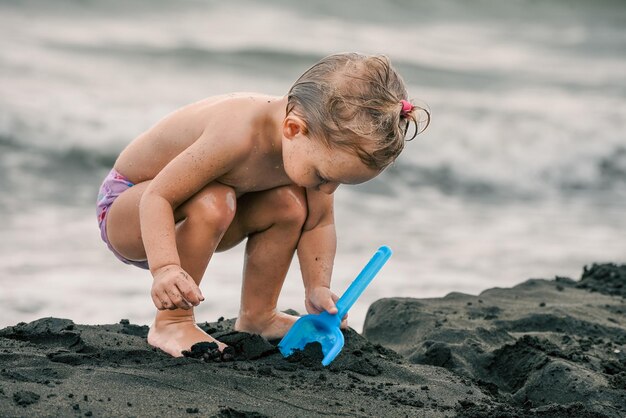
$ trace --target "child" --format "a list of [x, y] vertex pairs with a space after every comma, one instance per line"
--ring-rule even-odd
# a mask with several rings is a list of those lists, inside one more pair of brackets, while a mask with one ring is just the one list
[[347, 53], [328, 56], [305, 72], [283, 98], [249, 93], [212, 97], [176, 110], [131, 142], [122, 152], [102, 185], [98, 199], [98, 216], [102, 239], [121, 261], [149, 270], [153, 277], [151, 295], [158, 312], [148, 335], [148, 343], [174, 356], [202, 341], [216, 342], [221, 350], [226, 347], [196, 326], [192, 309], [205, 299], [198, 285], [214, 252], [227, 250], [247, 238], [240, 310], [234, 329], [273, 338], [283, 337], [297, 318], [277, 311], [277, 300], [295, 250], [298, 254], [305, 291], [305, 306], [308, 313], [335, 312], [337, 296], [329, 289], [336, 245], [333, 211], [333, 193], [340, 184], [359, 184], [375, 177], [398, 156], [402, 149], [410, 120], [418, 131], [415, 107], [408, 102], [405, 85], [386, 57]]

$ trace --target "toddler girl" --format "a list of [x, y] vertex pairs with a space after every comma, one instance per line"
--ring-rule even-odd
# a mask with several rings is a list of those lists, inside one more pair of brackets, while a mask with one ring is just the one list
[[305, 72], [283, 98], [253, 93], [242, 93], [208, 98], [177, 110], [140, 135], [123, 150], [102, 185], [98, 199], [98, 217], [102, 238], [116, 257], [126, 263], [150, 270], [153, 280], [151, 295], [158, 312], [148, 334], [148, 343], [176, 357], [200, 341], [216, 342], [221, 350], [226, 347], [196, 326], [192, 309], [205, 299], [199, 285], [213, 253], [227, 250], [247, 238], [240, 310], [234, 329], [273, 338], [282, 337], [297, 318], [277, 311], [277, 300], [294, 253], [298, 254], [305, 291], [305, 306], [308, 313], [335, 312], [337, 296], [329, 290], [336, 247], [336, 238], [333, 214], [333, 193], [340, 184], [358, 184], [374, 178], [402, 152], [409, 125], [415, 123], [414, 137], [420, 130], [416, 107], [409, 103], [404, 83], [386, 57], [344, 53], [326, 57]]

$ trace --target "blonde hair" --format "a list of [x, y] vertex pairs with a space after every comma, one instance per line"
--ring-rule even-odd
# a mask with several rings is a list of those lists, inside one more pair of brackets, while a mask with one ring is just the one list
[[[403, 80], [392, 66], [389, 59], [383, 55], [370, 56], [356, 53], [341, 53], [325, 57], [302, 74], [288, 92], [287, 116], [292, 112], [305, 121], [304, 134], [322, 141], [328, 146], [335, 146], [356, 152], [365, 165], [371, 168], [381, 170], [393, 162], [403, 149], [405, 140], [411, 140], [426, 128], [430, 122], [430, 111], [413, 105], [410, 111], [403, 111], [401, 100], [408, 100], [408, 94]], [[416, 110], [423, 110], [427, 117], [424, 127], [420, 129], [421, 121], [416, 118]], [[412, 122], [415, 126], [415, 130], [411, 138], [405, 139]]]

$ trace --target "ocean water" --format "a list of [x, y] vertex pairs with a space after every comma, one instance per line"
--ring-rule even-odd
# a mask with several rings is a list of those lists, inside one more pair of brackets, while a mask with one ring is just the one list
[[[511, 286], [530, 277], [579, 276], [583, 266], [595, 262], [626, 262], [626, 2], [620, 1], [495, 1], [337, 1], [298, 2], [119, 0], [0, 0], [0, 327], [45, 316], [69, 317], [80, 323], [105, 323], [127, 318], [136, 323], [150, 323], [154, 310], [149, 296], [150, 274], [118, 262], [101, 242], [94, 213], [98, 186], [125, 145], [167, 113], [185, 104], [215, 94], [244, 90], [283, 95], [298, 76], [318, 59], [338, 50], [388, 54], [406, 80], [412, 97], [432, 110], [432, 125], [409, 144], [397, 162], [375, 180], [360, 186], [341, 186], [335, 195], [338, 247], [332, 288], [340, 295], [378, 246], [387, 243], [395, 254], [350, 312], [351, 325], [360, 331], [368, 304], [381, 297], [438, 297], [455, 290], [475, 294], [487, 288]], [[215, 255], [201, 286], [207, 298], [196, 313], [199, 321], [238, 315], [243, 248]], [[303, 290], [298, 265], [294, 260], [278, 306], [303, 311]]]

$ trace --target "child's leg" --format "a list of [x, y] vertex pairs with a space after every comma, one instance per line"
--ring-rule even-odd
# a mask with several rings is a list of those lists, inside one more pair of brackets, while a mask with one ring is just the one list
[[240, 198], [237, 205], [237, 213], [218, 250], [232, 245], [247, 236], [240, 314], [234, 329], [260, 334], [267, 338], [275, 338], [283, 336], [295, 321], [297, 317], [278, 312], [276, 308], [278, 297], [298, 243], [307, 214], [307, 205], [304, 190], [294, 186], [286, 186], [267, 191], [248, 194]]
[[[199, 284], [203, 276], [209, 261], [216, 247], [232, 220], [235, 212], [235, 192], [229, 187], [215, 183], [207, 186], [179, 207], [174, 214], [177, 222], [176, 233], [177, 245], [182, 268]], [[145, 182], [135, 186], [122, 193], [111, 206], [107, 215], [107, 229], [109, 240], [114, 248], [125, 257], [138, 260], [146, 258], [141, 237], [138, 206], [142, 195], [149, 182]], [[214, 341], [222, 348], [225, 347], [195, 325], [193, 310], [174, 309], [170, 310], [158, 311], [148, 336], [148, 343], [174, 356], [180, 356], [181, 351], [188, 349], [198, 341]]]

